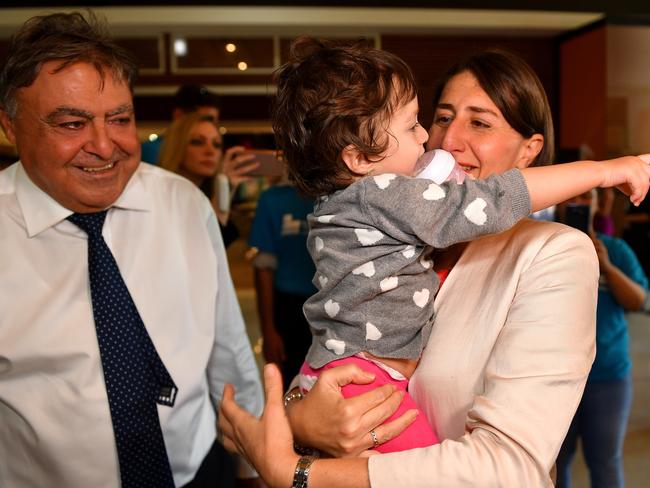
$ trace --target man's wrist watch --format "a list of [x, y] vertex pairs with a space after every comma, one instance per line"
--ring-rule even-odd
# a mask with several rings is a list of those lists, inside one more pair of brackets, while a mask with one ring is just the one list
[[312, 455], [305, 455], [300, 458], [297, 463], [294, 474], [292, 486], [291, 488], [308, 488], [308, 478], [309, 474], [312, 464], [317, 457]]

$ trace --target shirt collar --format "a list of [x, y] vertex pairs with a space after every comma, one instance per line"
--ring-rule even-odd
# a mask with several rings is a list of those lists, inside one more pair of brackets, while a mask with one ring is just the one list
[[[47, 229], [56, 225], [74, 212], [62, 206], [49, 195], [39, 188], [27, 175], [21, 162], [18, 162], [15, 179], [16, 197], [22, 212], [29, 237], [33, 237]], [[111, 207], [127, 210], [144, 211], [150, 211], [150, 202], [145, 191], [145, 187], [141, 174], [142, 162], [127, 184], [124, 190]]]

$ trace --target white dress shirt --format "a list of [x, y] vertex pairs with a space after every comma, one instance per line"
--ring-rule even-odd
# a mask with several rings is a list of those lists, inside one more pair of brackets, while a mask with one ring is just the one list
[[[34, 185], [19, 162], [0, 172], [0, 487], [116, 487], [120, 486], [117, 456], [92, 311], [87, 264], [87, 235], [66, 219], [71, 213]], [[142, 163], [108, 213], [102, 234], [114, 256], [155, 347], [179, 389], [174, 408], [157, 406], [176, 486], [190, 482], [216, 437], [216, 409], [226, 381], [235, 384], [238, 402], [255, 415], [261, 414], [264, 395], [231, 279], [218, 224], [208, 199], [189, 181], [148, 164]]]

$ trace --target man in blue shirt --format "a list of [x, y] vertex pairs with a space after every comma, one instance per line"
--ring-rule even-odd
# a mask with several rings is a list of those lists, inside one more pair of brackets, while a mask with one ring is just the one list
[[266, 361], [278, 363], [281, 368], [286, 387], [298, 372], [311, 343], [311, 332], [302, 310], [303, 304], [316, 290], [312, 283], [315, 267], [306, 247], [308, 230], [306, 216], [313, 211], [313, 201], [300, 196], [294, 187], [287, 184], [281, 184], [268, 189], [260, 195], [248, 244], [258, 250], [253, 262], [260, 321], [264, 341], [263, 350]]

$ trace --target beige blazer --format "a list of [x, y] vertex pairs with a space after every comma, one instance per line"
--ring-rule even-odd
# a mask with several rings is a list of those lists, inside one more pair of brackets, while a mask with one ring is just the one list
[[595, 353], [595, 313], [597, 296], [598, 264], [593, 244], [585, 234], [559, 224], [524, 220], [511, 230], [470, 243], [435, 299], [436, 318], [429, 341], [410, 384], [410, 391], [436, 429], [442, 443], [426, 448], [371, 457], [368, 465], [372, 488], [419, 487], [507, 487], [520, 488], [552, 486], [549, 474], [580, 399]]

